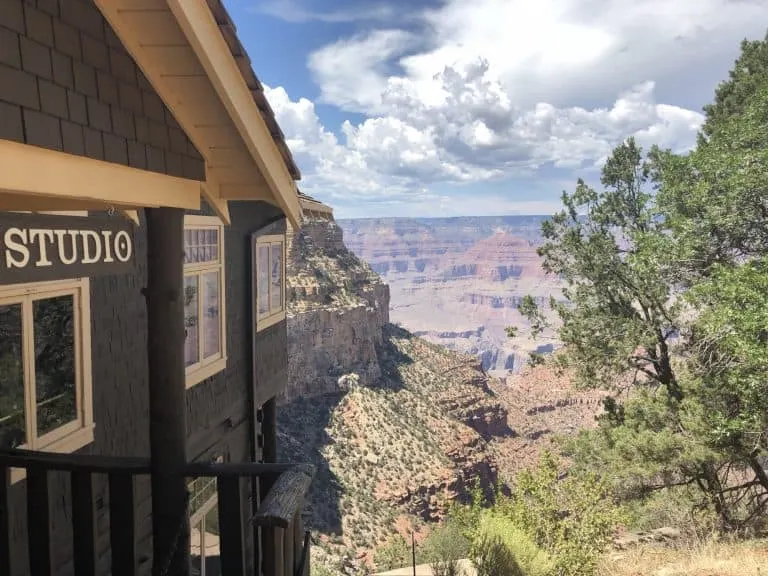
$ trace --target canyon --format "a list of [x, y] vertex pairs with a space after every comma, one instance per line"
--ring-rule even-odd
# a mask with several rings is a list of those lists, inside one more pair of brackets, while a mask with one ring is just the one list
[[[531, 295], [549, 319], [555, 320], [549, 299], [561, 300], [561, 284], [558, 279], [545, 274], [536, 250], [541, 243], [540, 227], [546, 216], [499, 216], [494, 217], [341, 219], [337, 222], [343, 230], [348, 248], [368, 264], [390, 286], [390, 321], [430, 341], [478, 358], [483, 369], [501, 378], [521, 371], [531, 352], [548, 353], [558, 348], [553, 331], [546, 331], [534, 340], [527, 321], [517, 310], [524, 296]], [[513, 325], [518, 333], [510, 339], [505, 329]]]
[[[451, 502], [466, 501], [476, 482], [490, 495], [495, 483], [509, 484], [518, 471], [535, 463], [542, 448], [550, 446], [557, 434], [571, 434], [595, 424], [594, 416], [601, 411], [601, 393], [571, 390], [567, 375], [553, 373], [547, 366], [525, 367], [500, 379], [487, 372], [479, 355], [458, 353], [391, 322], [391, 287], [373, 268], [346, 247], [343, 228], [329, 215], [307, 215], [300, 232], [289, 231], [287, 267], [289, 382], [278, 403], [279, 460], [311, 462], [317, 467], [304, 517], [313, 535], [313, 565], [322, 565], [336, 574], [369, 574], [376, 550], [395, 535], [424, 534], [444, 517]], [[478, 280], [508, 284], [539, 270], [530, 250], [533, 241], [491, 229], [473, 242], [459, 238], [452, 249], [450, 278], [475, 283], [474, 302], [460, 301], [460, 305], [503, 312], [502, 322], [511, 322], [519, 296], [484, 293]], [[491, 245], [528, 252], [510, 263], [505, 257], [479, 259]], [[422, 269], [437, 274], [443, 265], [433, 264]], [[435, 252], [451, 250], [436, 246]]]

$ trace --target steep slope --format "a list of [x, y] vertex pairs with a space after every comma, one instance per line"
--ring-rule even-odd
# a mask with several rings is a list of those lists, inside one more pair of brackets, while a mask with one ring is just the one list
[[359, 574], [372, 559], [372, 551], [397, 531], [405, 535], [442, 518], [450, 501], [465, 498], [476, 480], [488, 491], [497, 480], [508, 481], [520, 467], [529, 464], [556, 433], [570, 433], [581, 423], [587, 424], [599, 407], [595, 400], [568, 390], [566, 384], [538, 368], [502, 381], [488, 376], [477, 357], [456, 353], [388, 323], [389, 290], [379, 276], [345, 247], [341, 230], [331, 217], [312, 217], [291, 240], [289, 255], [289, 356], [290, 388], [281, 400], [278, 419], [280, 458], [289, 461], [312, 461], [318, 468], [307, 509], [307, 523], [313, 531], [313, 560], [346, 574]]
[[370, 559], [370, 551], [397, 531], [442, 518], [449, 500], [465, 497], [476, 479], [489, 491], [498, 477], [490, 439], [507, 434], [507, 413], [491, 392], [489, 382], [476, 360], [446, 350], [387, 323], [388, 288], [372, 270], [344, 247], [341, 231], [331, 218], [313, 218], [292, 237], [288, 263], [290, 388], [282, 398], [279, 413], [280, 459], [314, 462], [318, 467], [308, 510], [308, 523], [315, 533], [316, 553], [336, 565], [345, 556], [354, 565]]
[[289, 460], [312, 460], [320, 471], [313, 485], [309, 523], [316, 532], [319, 548], [334, 558], [352, 552], [360, 559], [400, 528], [418, 528], [426, 521], [439, 521], [451, 500], [465, 498], [476, 479], [489, 491], [497, 478], [495, 455], [488, 440], [508, 433], [506, 412], [489, 391], [487, 381], [473, 359], [459, 356], [390, 325], [386, 327], [379, 355], [382, 379], [374, 385], [362, 386], [356, 376], [342, 376], [336, 392], [310, 398], [298, 398], [282, 407], [279, 420], [281, 456]]

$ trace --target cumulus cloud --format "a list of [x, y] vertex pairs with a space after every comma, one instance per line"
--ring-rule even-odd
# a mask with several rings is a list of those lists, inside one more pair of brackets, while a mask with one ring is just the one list
[[[534, 3], [527, 0], [446, 0], [439, 8], [418, 13], [420, 27], [374, 29], [326, 45], [309, 56], [308, 65], [324, 103], [363, 115], [364, 120], [323, 127], [312, 102], [305, 99], [292, 100], [283, 88], [267, 89], [267, 95], [306, 175], [305, 189], [328, 200], [443, 205], [446, 212], [449, 198], [434, 191], [441, 186], [515, 179], [533, 181], [554, 168], [575, 173], [598, 169], [613, 146], [632, 134], [645, 146], [656, 144], [682, 152], [692, 146], [703, 117], [686, 102], [710, 100], [714, 79], [704, 96], [686, 93], [707, 67], [718, 66], [717, 78], [724, 77], [744, 35], [755, 37], [764, 33], [768, 3], [745, 0], [547, 0]], [[511, 208], [506, 199], [486, 199]], [[659, 93], [676, 95], [660, 102]], [[525, 212], [528, 208], [511, 198]]]

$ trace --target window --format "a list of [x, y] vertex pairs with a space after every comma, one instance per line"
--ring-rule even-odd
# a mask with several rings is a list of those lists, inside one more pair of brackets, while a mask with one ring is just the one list
[[[215, 477], [200, 477], [188, 482], [188, 488], [190, 495], [189, 513], [190, 517], [190, 542], [191, 572], [192, 576], [221, 576], [219, 557], [219, 534], [217, 488], [217, 482]], [[218, 457], [214, 460], [221, 463], [224, 458]]]
[[224, 369], [226, 365], [224, 283], [224, 250], [223, 225], [217, 217], [187, 216], [185, 220], [184, 239], [184, 293], [185, 315], [185, 359], [187, 388]]
[[257, 238], [255, 254], [256, 285], [257, 329], [263, 329], [285, 319], [285, 235], [269, 235]]
[[93, 423], [90, 354], [90, 302], [89, 283], [87, 279], [0, 286], [0, 445], [4, 448], [20, 448], [61, 452], [74, 451], [93, 441]]

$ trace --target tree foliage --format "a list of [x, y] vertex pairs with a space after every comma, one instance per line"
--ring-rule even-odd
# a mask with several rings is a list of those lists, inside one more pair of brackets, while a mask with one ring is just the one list
[[[700, 504], [714, 509], [724, 529], [744, 528], [761, 516], [768, 503], [768, 476], [764, 470], [768, 449], [768, 160], [768, 35], [764, 41], [742, 43], [742, 53], [728, 79], [718, 87], [714, 103], [705, 108], [706, 119], [696, 148], [683, 156], [653, 147], [646, 155], [631, 138], [614, 149], [602, 171], [600, 192], [580, 180], [573, 193], [563, 193], [563, 210], [542, 225], [545, 242], [539, 251], [546, 271], [564, 278], [566, 302], [556, 307], [562, 324], [558, 331], [566, 350], [558, 360], [573, 369], [578, 384], [613, 389], [597, 430], [584, 432], [567, 447], [579, 471], [599, 470], [623, 498], [644, 498], [655, 491], [689, 485], [702, 495]], [[526, 310], [533, 326], [541, 318], [534, 306]]]

